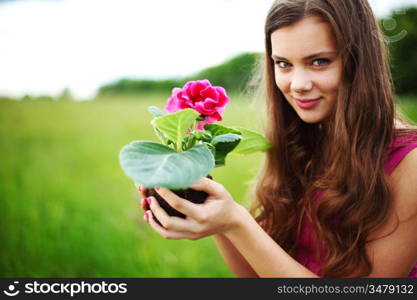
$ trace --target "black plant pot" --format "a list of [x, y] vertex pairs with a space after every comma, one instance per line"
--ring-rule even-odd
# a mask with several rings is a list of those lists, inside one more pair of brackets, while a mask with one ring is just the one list
[[[201, 191], [197, 191], [189, 188], [185, 190], [170, 190], [178, 196], [185, 199], [197, 204], [205, 203], [204, 202], [209, 195], [205, 192]], [[152, 196], [156, 199], [161, 207], [166, 211], [168, 215], [172, 216], [176, 216], [182, 218], [186, 218], [186, 216], [180, 212], [171, 207], [153, 188], [151, 189], [147, 189], [146, 197]], [[212, 175], [207, 175], [206, 178], [212, 179]], [[154, 219], [160, 224], [156, 218]]]

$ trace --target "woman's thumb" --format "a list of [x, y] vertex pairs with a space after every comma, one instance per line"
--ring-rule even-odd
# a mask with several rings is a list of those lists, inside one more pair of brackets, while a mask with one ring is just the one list
[[214, 196], [217, 195], [221, 194], [223, 187], [222, 185], [216, 182], [205, 177], [201, 178], [197, 182], [190, 186], [191, 189], [199, 191], [203, 191], [210, 195]]

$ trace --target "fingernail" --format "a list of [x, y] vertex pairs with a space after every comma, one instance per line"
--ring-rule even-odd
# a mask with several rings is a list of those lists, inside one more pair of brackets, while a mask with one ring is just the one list
[[161, 187], [156, 187], [154, 188], [158, 191], [160, 188]]
[[144, 216], [144, 220], [148, 223], [149, 221], [149, 217], [148, 212], [147, 210]]
[[151, 205], [152, 200], [151, 197], [147, 197], [146, 200], [149, 206], [150, 205]]

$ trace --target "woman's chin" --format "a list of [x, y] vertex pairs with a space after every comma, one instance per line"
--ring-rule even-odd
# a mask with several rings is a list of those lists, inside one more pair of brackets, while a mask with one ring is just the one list
[[326, 117], [320, 114], [310, 113], [304, 113], [300, 114], [300, 112], [298, 115], [303, 122], [310, 124], [314, 124], [322, 122], [325, 118]]

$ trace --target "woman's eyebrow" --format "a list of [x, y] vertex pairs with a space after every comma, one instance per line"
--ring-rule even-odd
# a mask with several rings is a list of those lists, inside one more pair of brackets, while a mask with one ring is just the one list
[[[305, 60], [309, 60], [317, 57], [326, 56], [332, 56], [337, 54], [337, 52], [335, 51], [320, 51], [322, 52], [315, 53], [307, 56], [302, 59]], [[272, 57], [271, 58], [275, 60], [284, 60], [288, 61], [289, 60], [285, 58], [274, 54], [270, 56]]]

